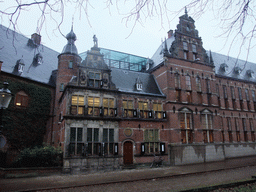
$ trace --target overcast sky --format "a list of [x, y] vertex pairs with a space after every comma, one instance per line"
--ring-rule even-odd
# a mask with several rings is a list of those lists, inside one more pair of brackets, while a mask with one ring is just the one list
[[[142, 24], [137, 24], [132, 31], [134, 21], [132, 20], [127, 23], [124, 18], [129, 5], [127, 4], [118, 11], [115, 5], [112, 6], [110, 10], [105, 7], [104, 0], [97, 0], [92, 3], [88, 10], [88, 19], [84, 14], [80, 15], [78, 10], [74, 10], [71, 4], [67, 4], [66, 7], [63, 23], [60, 28], [64, 35], [68, 34], [70, 31], [72, 23], [72, 18], [74, 17], [73, 27], [77, 37], [76, 45], [79, 53], [89, 50], [93, 45], [93, 40], [92, 38], [94, 34], [97, 35], [99, 47], [115, 50], [140, 56], [151, 58], [163, 39], [167, 37], [167, 32], [171, 29], [175, 30], [179, 21], [178, 17], [184, 14], [184, 11], [177, 16], [169, 14], [169, 20], [164, 16], [161, 24], [161, 18], [156, 15], [155, 17], [142, 20]], [[199, 32], [199, 36], [202, 38], [204, 49], [228, 55], [229, 43], [225, 43], [225, 38], [218, 37], [222, 32], [218, 26], [219, 21], [215, 19], [212, 12], [208, 11], [199, 18], [194, 18], [196, 28]], [[42, 37], [42, 44], [55, 50], [61, 52], [67, 41], [56, 29], [56, 24], [48, 16], [40, 33]], [[18, 31], [29, 38], [36, 31], [37, 23], [37, 12], [31, 8], [19, 16]], [[168, 9], [173, 12], [177, 11], [183, 8], [189, 0], [181, 1], [170, 1], [175, 3], [168, 4]], [[252, 49], [249, 56], [248, 61], [255, 62], [256, 58], [255, 50]], [[0, 2], [0, 7], [8, 7], [13, 0], [10, 1]], [[229, 55], [237, 58], [237, 51], [234, 46], [229, 54]], [[243, 49], [240, 58], [242, 59], [246, 59], [247, 50]], [[6, 18], [2, 18], [1, 23], [8, 27], [8, 21]], [[53, 15], [54, 19], [58, 20], [59, 15]], [[189, 9], [187, 13], [193, 17], [193, 16]]]

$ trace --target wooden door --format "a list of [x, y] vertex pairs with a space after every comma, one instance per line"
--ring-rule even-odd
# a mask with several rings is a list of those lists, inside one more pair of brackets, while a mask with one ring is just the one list
[[133, 164], [133, 143], [130, 141], [128, 141], [124, 143], [123, 148], [123, 160], [125, 165], [128, 165]]

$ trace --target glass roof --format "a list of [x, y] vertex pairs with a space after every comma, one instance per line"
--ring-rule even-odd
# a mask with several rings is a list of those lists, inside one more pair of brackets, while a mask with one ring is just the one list
[[[120, 68], [135, 71], [140, 71], [142, 70], [142, 66], [146, 66], [148, 59], [143, 57], [138, 56], [125, 53], [107, 49], [101, 48], [100, 49], [100, 53], [104, 55], [104, 59], [107, 65], [111, 67], [118, 68]], [[86, 58], [87, 54], [87, 52], [82, 52], [84, 53], [79, 54], [83, 61]]]

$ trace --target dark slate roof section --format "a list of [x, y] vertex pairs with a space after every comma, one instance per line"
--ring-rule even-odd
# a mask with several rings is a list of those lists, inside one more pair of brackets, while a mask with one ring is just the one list
[[[55, 86], [53, 83], [54, 81], [51, 80], [52, 71], [57, 69], [58, 61], [57, 57], [59, 53], [43, 45], [35, 46], [30, 46], [31, 39], [28, 38], [9, 29], [8, 31], [5, 26], [0, 25], [0, 60], [3, 61], [2, 71], [16, 75], [48, 85]], [[14, 73], [15, 66], [21, 58], [24, 62], [25, 66], [24, 67], [23, 73], [20, 74]], [[35, 63], [35, 58], [39, 52], [42, 57], [42, 62]]]
[[[214, 63], [215, 67], [215, 71], [216, 75], [219, 75], [225, 77], [231, 78], [248, 81], [255, 82], [256, 82], [256, 74], [254, 74], [254, 71], [256, 71], [256, 64], [254, 63], [242, 60], [224, 55], [218, 53], [212, 52], [212, 56]], [[206, 53], [209, 55], [209, 52]]]
[[[151, 59], [152, 59], [154, 63], [152, 67], [153, 68], [157, 66], [158, 65], [163, 62], [164, 53], [163, 55], [165, 45], [165, 41], [163, 42], [162, 42], [160, 46], [158, 48], [154, 54]], [[171, 48], [172, 43], [175, 39], [174, 34], [173, 36], [167, 39], [166, 38], [167, 49], [169, 52], [170, 46]]]
[[[164, 95], [158, 85], [153, 75], [148, 73], [137, 72], [133, 71], [126, 70], [114, 68], [110, 68], [112, 69], [112, 80], [116, 87], [119, 91], [134, 94], [141, 94], [155, 96], [164, 96]], [[136, 88], [136, 79], [139, 77], [142, 83], [142, 91], [138, 91]]]

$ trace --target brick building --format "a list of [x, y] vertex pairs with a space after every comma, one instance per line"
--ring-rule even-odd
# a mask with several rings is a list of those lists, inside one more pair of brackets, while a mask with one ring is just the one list
[[[227, 158], [255, 155], [255, 109], [256, 105], [254, 72], [256, 64], [209, 52], [204, 49], [193, 19], [186, 13], [181, 16], [176, 31], [169, 30], [167, 39], [160, 45], [151, 59], [145, 58], [116, 51], [100, 48], [95, 35], [93, 39], [94, 43], [89, 51], [78, 54], [75, 44], [76, 36], [72, 28], [70, 32], [66, 37], [67, 43], [58, 57], [53, 69], [47, 68], [47, 78], [54, 81], [40, 82], [40, 86], [48, 86], [54, 95], [52, 95], [50, 117], [47, 122], [44, 140], [48, 143], [62, 148], [64, 153], [64, 171], [75, 169], [84, 171], [93, 170], [118, 168], [122, 165], [150, 164], [153, 160], [155, 155], [161, 156], [166, 164], [175, 165], [223, 160]], [[7, 74], [18, 79], [21, 76], [11, 71], [2, 71]], [[25, 80], [39, 85], [36, 79], [24, 77]], [[1, 54], [0, 55], [4, 67], [9, 65]], [[57, 56], [49, 55], [49, 58]]]

